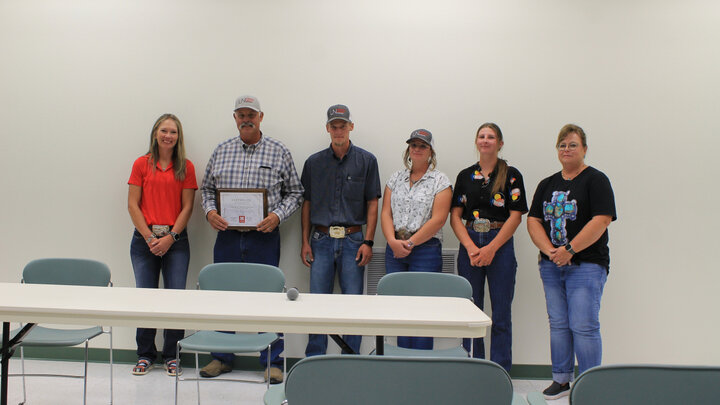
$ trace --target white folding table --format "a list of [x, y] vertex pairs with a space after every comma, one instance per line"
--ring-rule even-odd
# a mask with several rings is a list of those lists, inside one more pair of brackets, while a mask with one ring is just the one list
[[9, 339], [9, 322], [66, 324], [209, 330], [232, 330], [240, 332], [265, 332], [372, 335], [377, 336], [378, 353], [382, 352], [383, 335], [472, 338], [485, 336], [492, 320], [468, 300], [463, 298], [326, 294], [300, 294], [296, 301], [290, 301], [284, 293], [151, 289], [0, 283], [0, 318], [4, 323], [2, 354], [2, 405], [6, 405], [8, 361], [20, 339]]

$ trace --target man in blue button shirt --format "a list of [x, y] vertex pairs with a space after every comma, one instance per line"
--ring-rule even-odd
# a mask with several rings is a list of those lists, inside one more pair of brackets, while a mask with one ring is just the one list
[[[305, 162], [301, 177], [304, 190], [302, 210], [302, 240], [301, 257], [304, 264], [311, 268], [310, 293], [333, 293], [336, 272], [343, 294], [363, 294], [364, 266], [371, 260], [373, 242], [378, 216], [378, 199], [381, 195], [377, 161], [374, 155], [352, 144], [349, 137], [354, 127], [349, 110], [346, 105], [334, 105], [328, 109], [326, 127], [331, 139], [330, 147], [311, 155]], [[327, 347], [327, 336], [310, 334], [305, 356], [325, 354]], [[345, 342], [358, 354], [361, 342], [361, 336], [344, 336]], [[366, 225], [365, 236], [361, 228]]]

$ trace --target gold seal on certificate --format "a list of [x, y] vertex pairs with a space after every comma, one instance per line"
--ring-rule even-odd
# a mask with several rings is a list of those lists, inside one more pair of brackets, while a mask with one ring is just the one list
[[245, 230], [255, 230], [257, 226], [267, 215], [267, 189], [217, 189], [216, 201], [218, 212], [228, 223], [228, 229]]

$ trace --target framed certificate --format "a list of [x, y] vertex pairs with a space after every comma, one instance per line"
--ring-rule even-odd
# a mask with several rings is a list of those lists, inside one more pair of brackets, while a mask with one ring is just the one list
[[257, 226], [267, 215], [267, 189], [217, 189], [216, 202], [218, 212], [228, 223], [228, 229], [245, 230], [255, 230]]

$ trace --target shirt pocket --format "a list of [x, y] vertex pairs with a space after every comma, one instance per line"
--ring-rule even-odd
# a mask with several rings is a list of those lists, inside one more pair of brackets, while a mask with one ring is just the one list
[[346, 176], [345, 181], [345, 198], [356, 201], [364, 201], [364, 192], [365, 186], [364, 177], [358, 176]]
[[259, 165], [258, 169], [258, 186], [265, 189], [270, 190], [279, 189], [282, 182], [282, 178], [280, 174], [280, 171], [275, 168], [268, 165]]

